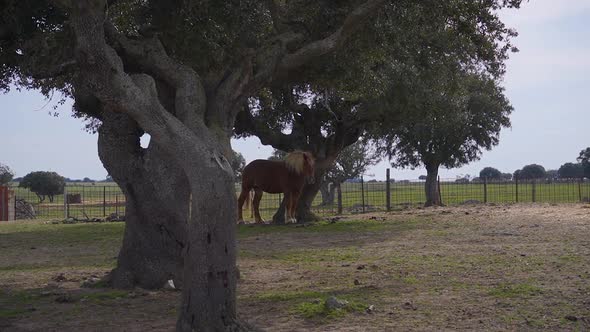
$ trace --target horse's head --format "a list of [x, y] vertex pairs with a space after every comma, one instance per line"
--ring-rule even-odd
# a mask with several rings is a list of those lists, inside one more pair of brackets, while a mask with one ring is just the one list
[[315, 159], [310, 152], [299, 151], [295, 151], [290, 153], [286, 156], [284, 161], [288, 169], [293, 172], [307, 178], [313, 178], [314, 175]]

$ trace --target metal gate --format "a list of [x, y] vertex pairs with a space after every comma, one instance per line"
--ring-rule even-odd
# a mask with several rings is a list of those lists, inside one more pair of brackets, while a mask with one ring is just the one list
[[15, 220], [15, 198], [14, 191], [8, 187], [4, 186], [0, 186], [0, 221], [11, 221]]

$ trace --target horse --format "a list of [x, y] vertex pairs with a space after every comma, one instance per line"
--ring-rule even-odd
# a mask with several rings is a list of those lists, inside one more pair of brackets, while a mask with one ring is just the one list
[[307, 178], [313, 177], [315, 160], [311, 153], [302, 151], [295, 151], [288, 154], [284, 160], [277, 161], [257, 159], [245, 166], [242, 175], [242, 189], [238, 201], [238, 223], [243, 222], [242, 209], [244, 203], [249, 197], [250, 190], [254, 190], [254, 196], [252, 200], [252, 208], [256, 223], [264, 223], [264, 220], [260, 217], [259, 207], [263, 192], [272, 193], [284, 193], [286, 205], [285, 220], [286, 223], [296, 223], [295, 210], [303, 187]]

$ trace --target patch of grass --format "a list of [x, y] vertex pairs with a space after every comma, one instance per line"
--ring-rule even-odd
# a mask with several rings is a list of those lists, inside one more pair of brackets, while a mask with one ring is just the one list
[[275, 254], [271, 257], [285, 262], [299, 264], [311, 264], [321, 262], [330, 262], [334, 263], [349, 262], [354, 262], [359, 260], [361, 256], [361, 250], [357, 247], [344, 247], [340, 248], [330, 248], [308, 249], [302, 249], [281, 253]]
[[263, 301], [278, 302], [288, 301], [305, 300], [323, 297], [324, 294], [320, 292], [314, 291], [300, 291], [298, 292], [266, 292], [258, 295], [256, 298]]
[[29, 311], [29, 310], [21, 308], [13, 308], [9, 309], [0, 309], [0, 318], [12, 318], [17, 317]]
[[26, 242], [27, 245], [45, 245], [70, 244], [94, 242], [102, 242], [115, 240], [119, 241], [122, 237], [124, 228], [124, 223], [101, 223], [79, 224], [52, 224], [30, 223], [25, 222], [23, 223], [13, 223], [0, 226], [0, 235], [3, 245], [9, 246], [15, 244]]
[[25, 313], [30, 312], [30, 309], [25, 307], [28, 305], [39, 299], [41, 296], [31, 291], [18, 291], [16, 292], [0, 292], [0, 318], [12, 318], [20, 316]]
[[578, 255], [572, 254], [565, 254], [567, 255], [562, 255], [557, 257], [558, 261], [562, 263], [577, 263], [581, 261], [582, 259], [582, 257]]
[[127, 291], [119, 290], [111, 290], [113, 291], [100, 292], [87, 294], [83, 296], [83, 300], [84, 299], [95, 302], [101, 303], [106, 301], [113, 300], [119, 298], [124, 298], [128, 296], [128, 292]]
[[114, 266], [116, 254], [121, 245], [124, 227], [123, 223], [93, 224], [57, 225], [34, 222], [23, 222], [0, 225], [0, 243], [3, 252], [0, 264], [0, 274], [18, 272], [36, 272], [56, 270], [65, 267], [71, 268], [75, 266], [97, 268], [110, 268]]
[[306, 302], [296, 305], [292, 312], [298, 315], [300, 315], [307, 319], [320, 320], [329, 320], [339, 318], [353, 312], [363, 312], [367, 308], [366, 304], [352, 300], [340, 298], [349, 302], [345, 307], [336, 309], [328, 309], [325, 304], [325, 298], [320, 300], [316, 300], [312, 302]]
[[413, 276], [403, 277], [402, 280], [403, 282], [410, 285], [414, 285], [419, 283], [419, 280], [415, 277]]
[[4, 293], [0, 294], [1, 297], [5, 298], [7, 302], [12, 304], [15, 305], [19, 305], [28, 304], [34, 301], [40, 297], [40, 295], [32, 292], [30, 291], [19, 291], [15, 292], [9, 293]]
[[[255, 297], [256, 300], [260, 300], [266, 302], [283, 303], [289, 307], [289, 311], [294, 314], [309, 319], [316, 320], [320, 322], [342, 317], [349, 313], [358, 312], [364, 312], [368, 306], [364, 301], [368, 298], [374, 298], [377, 291], [373, 289], [358, 288], [351, 291], [346, 290], [304, 291], [284, 291], [268, 292], [262, 293]], [[337, 309], [330, 309], [326, 308], [325, 303], [330, 296], [335, 296], [339, 299], [349, 302], [345, 307]]]
[[417, 228], [420, 223], [416, 220], [411, 220], [402, 222], [396, 221], [368, 220], [354, 220], [350, 221], [339, 221], [334, 223], [326, 222], [319, 222], [307, 225], [306, 227], [296, 227], [292, 225], [238, 225], [238, 237], [243, 238], [258, 235], [280, 233], [335, 233], [348, 232], [352, 233], [361, 232], [377, 232], [386, 230], [395, 231], [411, 230]]
[[98, 288], [106, 288], [109, 286], [109, 282], [105, 279], [104, 278], [97, 281], [86, 286], [88, 288], [93, 288], [97, 289]]
[[526, 283], [515, 284], [509, 283], [502, 283], [497, 286], [491, 289], [488, 293], [489, 295], [501, 298], [511, 298], [528, 297], [538, 295], [542, 293], [542, 289], [534, 285]]

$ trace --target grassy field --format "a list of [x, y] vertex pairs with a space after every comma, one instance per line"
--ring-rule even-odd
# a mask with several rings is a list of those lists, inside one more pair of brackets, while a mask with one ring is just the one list
[[[467, 183], [441, 182], [441, 195], [443, 203], [447, 205], [455, 205], [470, 201], [501, 203], [532, 202], [567, 203], [588, 202], [590, 198], [590, 182], [571, 181], [567, 183], [519, 183], [517, 188], [516, 183], [490, 183], [485, 186], [481, 183]], [[93, 217], [103, 217], [114, 213], [125, 215], [125, 197], [117, 185], [113, 183], [97, 183], [96, 185], [88, 184], [81, 185], [77, 184], [67, 186], [67, 194], [79, 194], [83, 204], [71, 204], [67, 207], [69, 216], [81, 218], [86, 216]], [[342, 188], [342, 205], [345, 213], [353, 213], [365, 211], [386, 210], [386, 191], [384, 182], [368, 182], [363, 184], [357, 183], [343, 183]], [[408, 205], [422, 205], [425, 201], [424, 184], [420, 182], [405, 183], [401, 182], [391, 183], [391, 203], [393, 208]], [[26, 189], [15, 187], [16, 198], [23, 198], [34, 205], [38, 214], [42, 218], [64, 218], [65, 214], [64, 195], [57, 195], [52, 203], [47, 201], [39, 204], [37, 196]], [[270, 220], [280, 204], [282, 196], [278, 194], [264, 194], [261, 203], [261, 213], [263, 218]], [[318, 194], [313, 204], [313, 210], [320, 215], [334, 215], [337, 211], [337, 204], [322, 206], [321, 195]], [[239, 194], [239, 184], [235, 188]]]
[[[545, 204], [525, 205], [475, 205], [446, 208], [415, 209], [350, 216], [335, 223], [319, 223], [308, 227], [243, 225], [238, 227], [240, 280], [238, 284], [238, 311], [241, 318], [269, 331], [520, 330], [582, 331], [590, 329], [590, 206], [579, 204], [559, 205]], [[58, 225], [30, 221], [0, 225], [0, 331], [80, 331], [93, 330], [134, 331], [170, 331], [174, 327], [180, 293], [172, 291], [120, 290], [80, 287], [84, 280], [103, 275], [114, 267], [124, 228], [122, 223]], [[323, 303], [331, 295], [349, 302], [344, 309], [328, 310]]]

